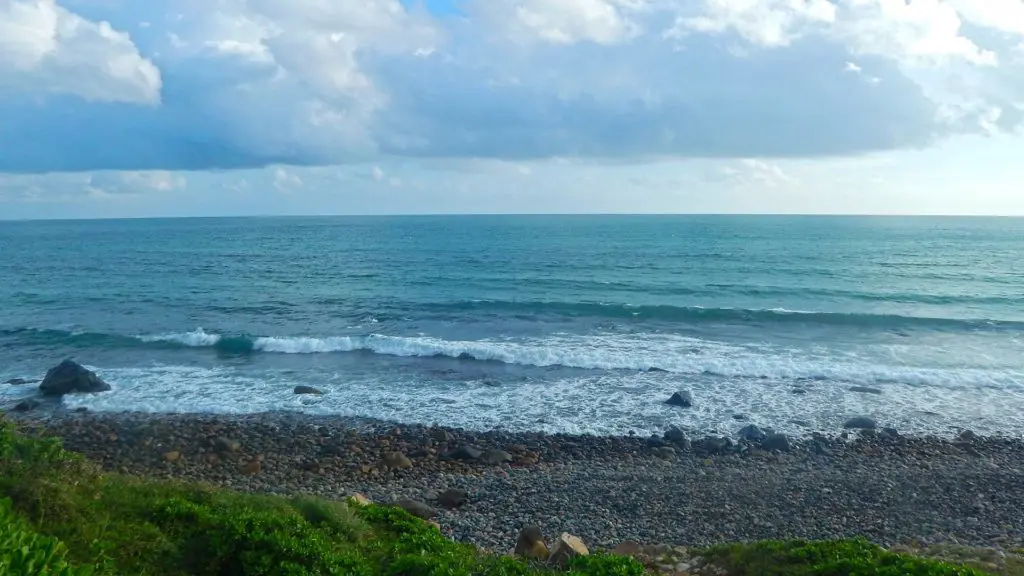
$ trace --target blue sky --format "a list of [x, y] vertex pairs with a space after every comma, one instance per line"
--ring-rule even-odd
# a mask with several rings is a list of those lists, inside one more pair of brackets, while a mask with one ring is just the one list
[[1024, 3], [1019, 0], [342, 0], [0, 0], [0, 218], [107, 217], [261, 214], [627, 212], [1024, 214]]

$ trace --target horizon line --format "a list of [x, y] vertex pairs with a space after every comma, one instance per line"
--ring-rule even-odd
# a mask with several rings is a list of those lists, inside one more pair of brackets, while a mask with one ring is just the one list
[[23, 218], [0, 218], [1, 223], [28, 222], [50, 222], [147, 220], [249, 219], [298, 218], [428, 218], [459, 217], [639, 217], [791, 217], [900, 218], [1024, 218], [1024, 214], [964, 214], [942, 213], [825, 213], [773, 212], [589, 212], [511, 213], [486, 212], [466, 213], [388, 213], [272, 214], [139, 216]]

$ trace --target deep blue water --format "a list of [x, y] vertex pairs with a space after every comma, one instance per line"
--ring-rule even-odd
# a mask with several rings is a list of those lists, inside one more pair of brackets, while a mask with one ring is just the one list
[[[959, 427], [1024, 436], [1024, 219], [946, 218], [654, 216], [482, 216], [478, 217], [359, 217], [0, 222], [0, 379], [37, 376], [67, 355], [96, 368], [115, 388], [110, 394], [66, 398], [66, 403], [107, 410], [248, 412], [287, 409], [467, 426], [605, 433], [647, 432], [674, 423], [696, 429], [727, 431], [737, 426], [733, 413], [790, 432], [836, 429], [848, 415], [867, 413], [907, 431], [945, 433]], [[676, 388], [692, 389], [698, 405], [692, 410], [671, 409], [661, 403]], [[295, 384], [310, 384], [329, 392], [320, 402], [292, 395]], [[0, 394], [16, 398], [29, 389], [2, 386]], [[876, 387], [882, 394], [850, 392], [852, 386]]]

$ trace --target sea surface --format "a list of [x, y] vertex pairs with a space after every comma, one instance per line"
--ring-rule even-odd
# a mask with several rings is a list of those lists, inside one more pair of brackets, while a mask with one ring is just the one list
[[[851, 217], [613, 216], [468, 216], [464, 217], [339, 217], [0, 222], [0, 382], [16, 377], [41, 378], [47, 368], [68, 356], [96, 369], [114, 388], [108, 394], [65, 397], [67, 406], [113, 411], [244, 413], [289, 410], [458, 426], [598, 434], [651, 433], [674, 424], [699, 432], [733, 432], [747, 421], [795, 434], [838, 431], [846, 417], [865, 414], [907, 433], [948, 435], [963, 427], [990, 434], [1024, 436], [1024, 219]], [[696, 405], [688, 410], [667, 406], [662, 402], [676, 389], [692, 390]], [[0, 402], [31, 394], [32, 387], [0, 385]], [[324, 390], [321, 399], [292, 394], [300, 383]]]

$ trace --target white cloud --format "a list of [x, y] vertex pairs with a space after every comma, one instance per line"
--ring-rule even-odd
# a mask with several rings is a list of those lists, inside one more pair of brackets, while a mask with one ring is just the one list
[[538, 40], [554, 44], [569, 44], [586, 41], [602, 44], [614, 44], [632, 38], [641, 32], [641, 28], [631, 15], [646, 8], [648, 3], [642, 0], [517, 0], [480, 0], [477, 6], [486, 13], [491, 21], [500, 23], [514, 40]]
[[949, 4], [957, 10], [963, 19], [975, 25], [1024, 36], [1024, 3], [1020, 0], [948, 0]]
[[836, 17], [836, 6], [827, 0], [703, 0], [703, 10], [700, 15], [687, 17], [681, 15], [667, 35], [675, 37], [683, 36], [689, 31], [705, 33], [721, 33], [728, 30], [734, 31], [749, 42], [768, 47], [785, 47], [814, 27], [833, 22]]
[[289, 193], [294, 189], [303, 186], [303, 180], [294, 172], [279, 167], [274, 170], [273, 186], [278, 190], [285, 193]]
[[994, 52], [982, 49], [961, 32], [962, 21], [955, 7], [944, 0], [845, 0], [841, 11], [842, 15], [833, 31], [836, 36], [847, 41], [854, 53], [876, 55], [915, 65], [933, 65], [950, 59], [963, 61], [978, 65], [995, 65], [998, 59]]
[[858, 73], [858, 74], [862, 72], [862, 67], [857, 64], [853, 62], [846, 62], [844, 70], [849, 72]]
[[160, 71], [152, 62], [142, 57], [127, 33], [114, 30], [109, 23], [87, 20], [57, 5], [55, 0], [0, 0], [0, 88], [39, 95], [51, 93], [72, 94], [89, 101], [123, 102], [141, 104], [155, 104], [159, 103], [162, 84]]
[[769, 162], [759, 159], [743, 159], [739, 162], [743, 170], [738, 170], [733, 174], [743, 180], [751, 180], [768, 188], [775, 188], [783, 185], [796, 183], [797, 181], [786, 173], [783, 170], [777, 163]]
[[121, 178], [127, 186], [135, 188], [143, 188], [163, 192], [167, 192], [183, 188], [187, 186], [187, 180], [184, 175], [163, 170], [154, 170], [152, 171], [135, 171], [125, 172], [121, 174]]
[[[998, 60], [994, 52], [982, 49], [962, 33], [960, 8], [974, 17], [973, 23], [993, 27], [992, 23], [1001, 15], [1012, 11], [1008, 6], [1001, 11], [981, 7], [986, 0], [747, 0], [702, 0], [702, 10], [697, 16], [679, 17], [669, 35], [677, 37], [691, 32], [718, 33], [733, 31], [749, 42], [761, 46], [775, 48], [787, 46], [799, 38], [812, 34], [818, 34], [845, 43], [854, 54], [880, 56], [911, 64], [932, 64], [949, 59], [960, 59], [977, 65], [993, 65]], [[1008, 0], [1020, 5], [1019, 0]]]

